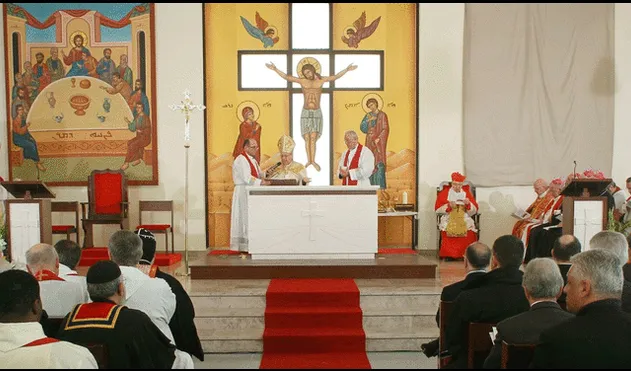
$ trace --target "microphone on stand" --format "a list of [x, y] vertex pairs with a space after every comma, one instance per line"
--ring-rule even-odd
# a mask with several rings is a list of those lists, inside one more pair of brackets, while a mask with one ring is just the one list
[[575, 159], [573, 162], [574, 164], [574, 168], [572, 176], [573, 177], [575, 176], [576, 172], [577, 163]]

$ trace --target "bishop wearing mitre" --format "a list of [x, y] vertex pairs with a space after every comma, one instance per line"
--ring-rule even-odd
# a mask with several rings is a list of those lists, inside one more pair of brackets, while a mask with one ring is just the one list
[[307, 176], [305, 167], [301, 164], [293, 160], [293, 151], [295, 147], [295, 143], [292, 137], [285, 135], [283, 135], [279, 140], [277, 145], [281, 156], [281, 162], [267, 170], [267, 175], [268, 179], [295, 179], [299, 184], [306, 185], [310, 180]]
[[477, 213], [478, 207], [476, 200], [471, 193], [468, 185], [464, 185], [465, 176], [455, 171], [451, 176], [451, 187], [446, 187], [437, 195], [437, 199], [435, 205], [435, 210], [437, 214], [441, 215], [439, 225], [442, 241], [439, 250], [439, 258], [456, 259], [463, 258], [466, 247], [478, 239], [475, 224], [471, 217]]
[[269, 185], [269, 181], [265, 180], [265, 172], [262, 171], [255, 157], [259, 147], [257, 141], [253, 139], [246, 139], [244, 143], [242, 152], [235, 158], [232, 167], [232, 174], [234, 185], [231, 214], [230, 245], [232, 251], [248, 252], [248, 212], [247, 193], [246, 186], [254, 186]]

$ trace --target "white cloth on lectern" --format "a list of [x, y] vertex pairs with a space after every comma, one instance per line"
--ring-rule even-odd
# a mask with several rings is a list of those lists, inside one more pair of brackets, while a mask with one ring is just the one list
[[[369, 179], [373, 172], [375, 167], [375, 160], [374, 155], [368, 147], [362, 145], [362, 150], [360, 154], [358, 168], [349, 171], [349, 176], [351, 180], [358, 182], [356, 186], [371, 186], [370, 179]], [[344, 161], [349, 150], [345, 150], [342, 154], [339, 161], [336, 174], [340, 174], [340, 170], [344, 165]], [[349, 167], [359, 145], [357, 145], [354, 149], [350, 150], [348, 157], [347, 168]]]
[[254, 157], [248, 155], [251, 161], [256, 168], [259, 175], [258, 178], [252, 176], [250, 165], [242, 153], [234, 161], [232, 167], [232, 174], [234, 185], [231, 213], [230, 244], [230, 250], [248, 252], [248, 208], [246, 186], [260, 186], [263, 175], [258, 163]]

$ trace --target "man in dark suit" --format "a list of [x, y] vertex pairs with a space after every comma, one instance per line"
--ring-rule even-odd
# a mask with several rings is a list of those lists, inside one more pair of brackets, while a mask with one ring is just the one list
[[[520, 239], [512, 235], [506, 235], [498, 238], [493, 244], [491, 266], [492, 270], [468, 283], [455, 301], [446, 328], [446, 337], [447, 351], [453, 356], [448, 368], [466, 368], [467, 362], [468, 327], [470, 322], [489, 323], [497, 323], [505, 319], [528, 310], [529, 306], [522, 285], [522, 279], [523, 273], [519, 270], [524, 254], [524, 244]], [[481, 367], [484, 360], [482, 358], [476, 368]]]
[[[575, 255], [581, 252], [582, 248], [580, 241], [574, 235], [563, 235], [555, 240], [552, 251], [552, 256], [559, 268], [565, 285], [567, 282], [567, 273], [571, 267], [570, 258]], [[565, 293], [562, 293], [557, 302], [565, 308], [566, 297]]]
[[[565, 311], [556, 302], [563, 289], [563, 279], [557, 265], [551, 258], [535, 258], [528, 263], [523, 276], [523, 286], [526, 297], [530, 304], [530, 310], [499, 322], [496, 327], [497, 332], [492, 350], [484, 363], [484, 368], [492, 368], [497, 369], [501, 368], [501, 356], [502, 342], [505, 341], [509, 344], [537, 344], [541, 333], [546, 330], [574, 316], [574, 315]], [[525, 364], [520, 367], [527, 368], [530, 364]]]
[[[626, 262], [623, 267], [623, 274], [625, 281], [631, 281], [631, 263], [627, 262]], [[628, 247], [628, 251], [631, 252], [631, 233], [627, 238]]]
[[[476, 278], [485, 274], [491, 259], [491, 249], [486, 245], [480, 242], [475, 242], [466, 248], [464, 256], [464, 265], [466, 274], [464, 279], [444, 287], [441, 293], [441, 301], [448, 302], [453, 302], [460, 293], [465, 285]], [[439, 345], [439, 338], [427, 343], [421, 345], [421, 349], [427, 357], [432, 357], [438, 355]], [[436, 324], [440, 327], [439, 318], [440, 320], [440, 307], [436, 314]]]
[[[618, 257], [621, 268], [627, 263], [629, 255], [626, 238], [622, 233], [606, 230], [596, 233], [591, 239], [589, 243], [591, 249], [601, 249], [609, 251]], [[623, 279], [623, 287], [621, 300], [622, 302], [622, 310], [631, 314], [631, 282]]]
[[619, 258], [609, 251], [594, 249], [576, 255], [572, 259], [572, 266], [568, 274], [568, 282], [564, 289], [567, 296], [567, 309], [577, 316], [547, 330], [542, 333], [535, 351], [533, 362], [534, 368], [556, 368], [573, 369], [596, 368], [600, 369], [627, 368], [631, 365], [631, 314], [622, 311], [620, 300], [623, 286], [622, 269]]

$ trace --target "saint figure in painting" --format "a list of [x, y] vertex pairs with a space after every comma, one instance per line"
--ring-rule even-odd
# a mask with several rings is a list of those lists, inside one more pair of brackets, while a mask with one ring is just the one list
[[[256, 120], [258, 119], [258, 107], [252, 102], [243, 102], [237, 109], [237, 115], [241, 122], [239, 129], [239, 133], [233, 152], [233, 158], [237, 158], [243, 151], [245, 139], [255, 139], [257, 143], [260, 143], [262, 127]], [[260, 147], [255, 152], [254, 156], [259, 164], [261, 154]], [[249, 104], [242, 108], [241, 108], [244, 104]], [[257, 112], [255, 113], [255, 107]]]

